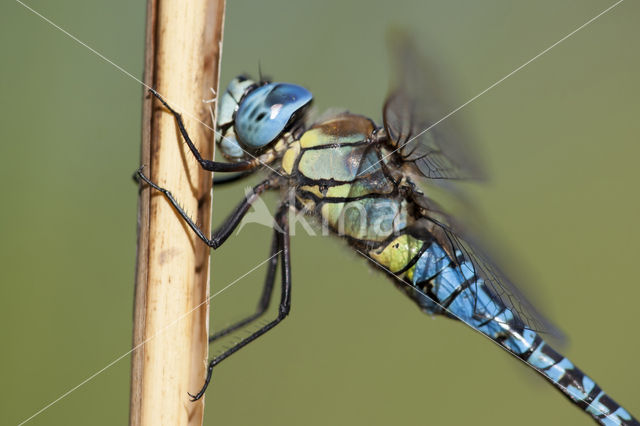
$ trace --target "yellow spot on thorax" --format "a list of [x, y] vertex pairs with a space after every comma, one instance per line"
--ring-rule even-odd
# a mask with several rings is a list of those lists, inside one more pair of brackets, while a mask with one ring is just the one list
[[300, 139], [300, 146], [303, 148], [307, 148], [319, 145], [327, 144], [326, 137], [320, 137], [321, 135], [324, 136], [323, 129], [318, 128], [316, 129], [312, 129], [308, 130], [304, 133]]
[[285, 172], [290, 175], [292, 171], [296, 158], [300, 155], [300, 143], [297, 141], [292, 143], [283, 156], [282, 161], [282, 167]]
[[323, 196], [318, 185], [311, 186], [305, 185], [306, 186], [302, 186], [299, 188], [300, 190], [309, 192], [321, 198], [323, 197]]
[[345, 198], [349, 196], [350, 190], [352, 185], [350, 184], [343, 184], [341, 185], [333, 186], [329, 188], [326, 194], [327, 197], [334, 197]]

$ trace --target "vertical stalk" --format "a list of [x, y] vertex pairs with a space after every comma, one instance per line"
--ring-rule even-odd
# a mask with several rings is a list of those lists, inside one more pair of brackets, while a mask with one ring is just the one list
[[[140, 192], [138, 218], [138, 252], [136, 277], [132, 368], [130, 414], [130, 425], [202, 425], [205, 398], [195, 403], [190, 401], [187, 392], [197, 393], [205, 378], [208, 344], [209, 249], [188, 229], [163, 196], [144, 187]], [[217, 93], [225, 1], [221, 0], [191, 0], [187, 3], [164, 0], [148, 0], [145, 67], [144, 82], [159, 92], [170, 104], [183, 113], [185, 124], [204, 158], [212, 157], [212, 132], [198, 120], [212, 126], [208, 104], [202, 103], [203, 99], [211, 97], [210, 87]], [[181, 139], [174, 118], [144, 91], [141, 161], [151, 179], [172, 192], [205, 232], [209, 232], [211, 213], [211, 173], [202, 171]]]

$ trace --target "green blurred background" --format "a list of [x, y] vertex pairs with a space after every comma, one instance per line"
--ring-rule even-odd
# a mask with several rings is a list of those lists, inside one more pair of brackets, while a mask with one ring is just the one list
[[[4, 1], [0, 7], [1, 78], [0, 177], [2, 183], [0, 297], [0, 411], [3, 424], [17, 424], [131, 348], [137, 190], [130, 177], [139, 164], [141, 86], [14, 1]], [[544, 310], [571, 338], [563, 351], [633, 413], [640, 416], [638, 311], [640, 291], [637, 269], [640, 239], [638, 182], [640, 69], [637, 2], [626, 1], [461, 111], [457, 116], [475, 134], [491, 176], [490, 182], [468, 189], [492, 240], [509, 257], [507, 269], [536, 294]], [[459, 323], [425, 316], [340, 241], [297, 233], [293, 240], [293, 312], [283, 325], [221, 365], [207, 394], [207, 425], [326, 425], [590, 424], [590, 419], [519, 362]], [[308, 86], [315, 94], [318, 110], [337, 105], [379, 119], [389, 77], [384, 32], [392, 25], [405, 27], [438, 56], [456, 89], [452, 102], [459, 105], [614, 3], [594, 0], [516, 2], [504, 0], [354, 1], [229, 1], [223, 59], [223, 85], [239, 72], [257, 72], [259, 60], [266, 75]], [[128, 1], [30, 0], [29, 5], [133, 74], [142, 76], [145, 3]], [[128, 417], [130, 357], [125, 358], [32, 420], [29, 424], [126, 424]], [[270, 230], [251, 223], [213, 256], [212, 294], [266, 258]], [[228, 324], [255, 308], [264, 267], [213, 300], [214, 327]], [[244, 183], [214, 191], [214, 223], [218, 223], [243, 194]]]

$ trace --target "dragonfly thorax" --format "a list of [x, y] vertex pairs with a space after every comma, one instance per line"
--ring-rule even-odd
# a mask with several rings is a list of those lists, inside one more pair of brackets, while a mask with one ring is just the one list
[[251, 154], [260, 153], [276, 143], [286, 132], [299, 125], [304, 112], [312, 100], [312, 95], [308, 90], [298, 85], [283, 83], [256, 82], [243, 76], [239, 76], [232, 80], [228, 87], [219, 100], [217, 126], [220, 132], [216, 137], [216, 141], [225, 157], [233, 161], [241, 161], [251, 158]]

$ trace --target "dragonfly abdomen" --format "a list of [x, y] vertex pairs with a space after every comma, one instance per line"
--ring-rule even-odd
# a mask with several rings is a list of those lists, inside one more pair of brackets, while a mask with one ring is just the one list
[[623, 408], [599, 387], [596, 382], [579, 369], [567, 358], [557, 352], [537, 335], [534, 343], [526, 353], [519, 356], [546, 378], [582, 409], [603, 425], [613, 425], [636, 426], [640, 424], [633, 416]]
[[603, 425], [640, 425], [629, 413], [606, 394], [596, 383], [569, 360], [557, 352], [536, 332], [525, 325], [516, 312], [506, 306], [491, 288], [476, 274], [473, 266], [460, 251], [455, 252], [455, 260], [436, 241], [422, 241], [405, 233], [381, 249], [370, 251], [370, 257], [397, 276], [401, 275], [406, 285], [404, 289], [423, 311], [432, 314], [443, 314], [462, 321], [488, 337], [536, 370], [578, 406]]

